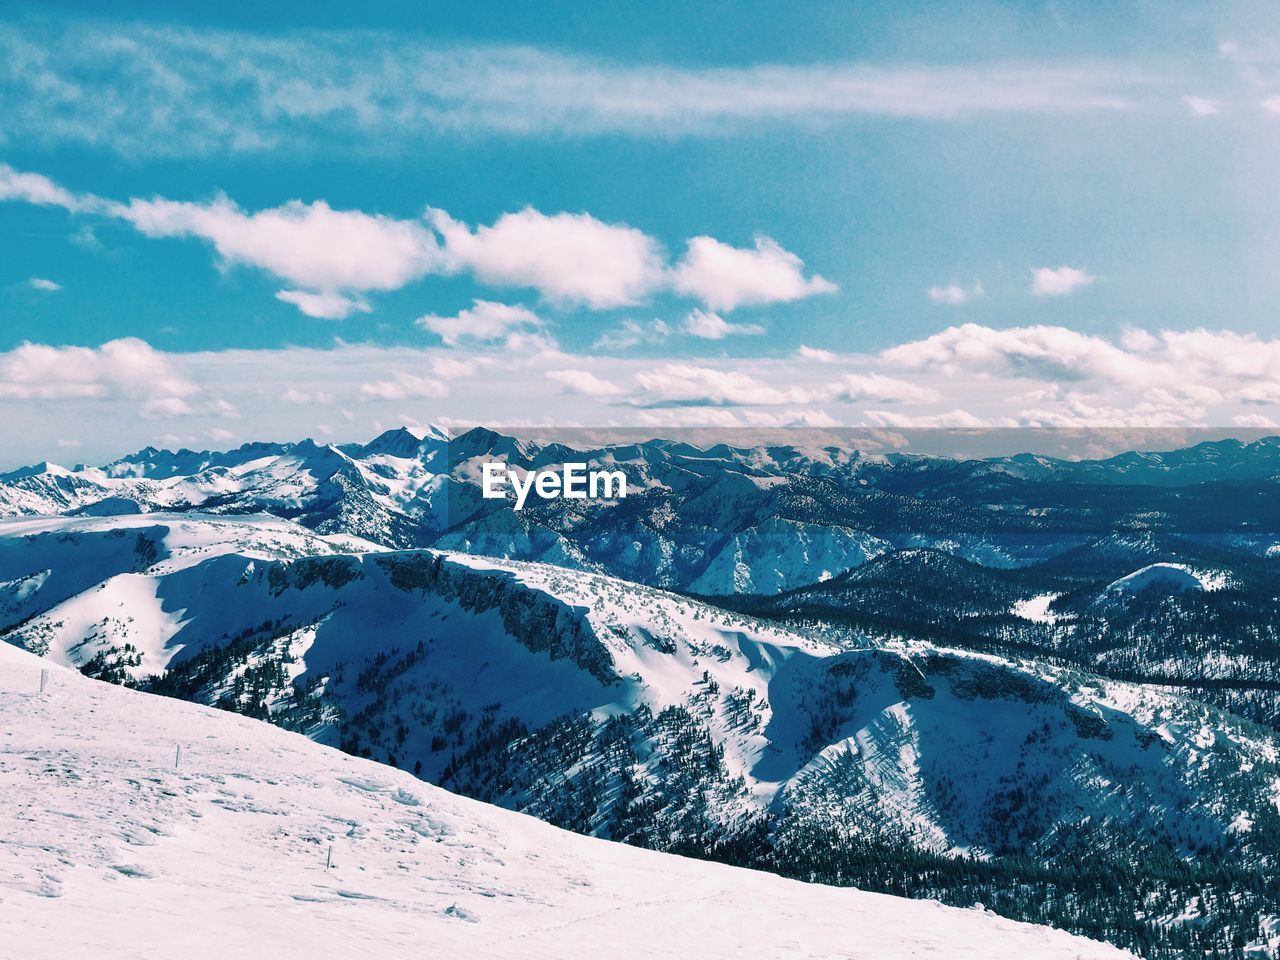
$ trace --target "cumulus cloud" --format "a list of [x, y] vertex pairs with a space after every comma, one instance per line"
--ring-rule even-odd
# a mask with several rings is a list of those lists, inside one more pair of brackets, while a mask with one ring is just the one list
[[689, 240], [685, 254], [675, 268], [673, 285], [678, 292], [698, 298], [713, 310], [730, 311], [741, 305], [789, 302], [820, 294], [836, 292], [836, 285], [818, 275], [805, 277], [803, 260], [767, 236], [756, 236], [753, 249], [736, 248], [708, 236], [699, 236]]
[[695, 309], [687, 315], [682, 328], [685, 333], [701, 339], [720, 340], [732, 335], [761, 335], [765, 333], [765, 327], [755, 324], [731, 323], [712, 312]]
[[1036, 297], [1058, 297], [1068, 295], [1093, 284], [1098, 279], [1085, 270], [1063, 265], [1056, 268], [1043, 267], [1033, 270], [1031, 291]]
[[277, 299], [295, 306], [304, 314], [313, 318], [338, 320], [344, 319], [353, 312], [369, 313], [373, 309], [365, 300], [332, 291], [320, 292], [310, 292], [294, 290], [283, 290], [276, 293]]
[[1243, 414], [1232, 417], [1232, 423], [1238, 426], [1259, 429], [1270, 430], [1280, 428], [1280, 424], [1271, 418], [1264, 415], [1256, 414]]
[[786, 404], [803, 404], [810, 400], [810, 392], [797, 386], [781, 388], [771, 386], [742, 372], [687, 364], [669, 363], [651, 370], [644, 370], [635, 374], [634, 379], [640, 391], [629, 400], [632, 405], [651, 408], [693, 406], [772, 406]]
[[404, 371], [397, 371], [385, 379], [361, 384], [359, 389], [361, 394], [367, 398], [383, 400], [396, 400], [434, 398], [441, 398], [448, 394], [447, 386], [437, 378], [423, 376]]
[[585, 213], [548, 215], [530, 208], [503, 215], [493, 224], [472, 229], [440, 210], [428, 210], [428, 219], [442, 238], [446, 269], [452, 272], [468, 269], [481, 281], [492, 285], [534, 288], [552, 303], [587, 306], [598, 309], [630, 305], [639, 302], [659, 289], [664, 279], [664, 255], [657, 241], [635, 228], [619, 224], [607, 224]]
[[[157, 432], [145, 417], [183, 417], [185, 433], [204, 438], [239, 411], [238, 436], [315, 436], [321, 422], [350, 440], [376, 434], [376, 422], [403, 421], [406, 414], [456, 423], [645, 425], [658, 432], [666, 426], [862, 424], [892, 430], [909, 427], [969, 429], [982, 427], [1177, 428], [1215, 424], [1262, 429], [1280, 416], [1280, 340], [1225, 331], [1126, 331], [1108, 338], [1049, 326], [999, 330], [970, 324], [873, 354], [767, 356], [751, 359], [710, 358], [696, 362], [593, 354], [496, 352], [484, 347], [381, 347], [340, 343], [328, 349], [241, 350], [168, 354], [135, 340], [114, 341], [97, 348], [25, 344], [0, 356], [0, 446], [11, 457], [47, 458], [50, 436], [82, 441], [88, 460], [153, 441]], [[451, 389], [458, 382], [482, 377], [483, 387]]]
[[359, 309], [358, 303], [339, 296], [340, 291], [395, 290], [439, 267], [442, 258], [434, 236], [424, 224], [353, 210], [335, 210], [322, 200], [311, 203], [292, 201], [279, 207], [248, 213], [224, 196], [207, 203], [135, 199], [112, 207], [113, 212], [148, 237], [196, 237], [211, 243], [224, 263], [256, 267], [312, 293], [285, 290], [280, 297], [314, 316], [332, 317]]
[[950, 306], [959, 306], [983, 296], [985, 291], [981, 282], [976, 282], [968, 287], [957, 284], [930, 287], [927, 291], [927, 298], [935, 303]]
[[[1041, 404], [1020, 411], [1021, 423], [1042, 426], [1143, 424], [1149, 426], [1206, 423], [1213, 410], [1229, 406], [1266, 406], [1280, 403], [1280, 341], [1229, 331], [1125, 331], [1116, 341], [1055, 326], [1020, 327], [1001, 330], [969, 324], [883, 351], [878, 358], [883, 365], [924, 375], [947, 376], [951, 393], [959, 389], [957, 378], [976, 378], [990, 386], [968, 388], [986, 393], [1003, 392], [1009, 399]], [[1012, 385], [1031, 383], [1033, 390], [1017, 389]]]
[[[821, 276], [805, 276], [801, 259], [768, 237], [757, 237], [754, 249], [738, 249], [706, 236], [691, 239], [683, 259], [673, 267], [657, 239], [630, 225], [604, 222], [586, 213], [547, 214], [530, 207], [500, 216], [493, 224], [471, 227], [439, 209], [427, 208], [423, 219], [401, 219], [365, 211], [333, 209], [326, 201], [294, 201], [251, 213], [221, 194], [206, 203], [157, 198], [119, 202], [68, 191], [44, 177], [0, 166], [0, 199], [59, 206], [73, 213], [91, 213], [124, 221], [149, 238], [197, 238], [211, 244], [223, 268], [239, 265], [261, 270], [290, 285], [275, 295], [313, 318], [339, 319], [372, 309], [361, 293], [396, 290], [429, 275], [468, 273], [487, 286], [530, 288], [554, 306], [610, 309], [637, 304], [666, 291], [698, 298], [712, 310], [728, 311], [740, 305], [785, 302], [837, 289]], [[722, 332], [749, 332], [750, 326], [742, 325]], [[705, 322], [694, 331], [710, 329]]]
[[171, 357], [156, 351], [144, 341], [134, 338], [122, 338], [105, 343], [100, 348], [60, 347], [26, 343], [0, 356], [0, 398], [19, 400], [61, 400], [123, 398], [139, 401], [139, 410], [146, 416], [167, 416], [191, 413], [187, 399], [200, 391], [199, 387], [180, 372]]
[[936, 390], [876, 373], [848, 374], [834, 386], [834, 399], [852, 403], [874, 402], [881, 403], [926, 403], [940, 400], [940, 395]]
[[524, 307], [476, 299], [471, 307], [460, 311], [454, 316], [427, 315], [416, 319], [415, 324], [440, 336], [446, 345], [454, 346], [467, 341], [479, 342], [501, 340], [518, 331], [541, 327], [543, 322], [534, 312]]
[[1129, 352], [1105, 339], [1057, 326], [1039, 325], [998, 330], [975, 323], [950, 328], [930, 337], [888, 349], [881, 354], [883, 360], [893, 366], [909, 370], [933, 370], [1065, 380], [1101, 377], [1128, 383], [1145, 382], [1151, 378], [1151, 366], [1142, 355]]
[[979, 417], [961, 408], [934, 414], [906, 414], [897, 412], [876, 410], [866, 412], [866, 422], [872, 426], [902, 429], [978, 429], [1002, 426], [1017, 426], [1016, 421], [1005, 419], [994, 419]]
[[796, 357], [801, 360], [820, 363], [836, 363], [839, 359], [837, 354], [828, 350], [801, 345], [796, 352]]
[[27, 281], [27, 285], [31, 288], [43, 292], [56, 292], [62, 290], [62, 286], [54, 281], [46, 278], [38, 277], [32, 277]]
[[563, 386], [567, 392], [592, 397], [604, 397], [617, 396], [624, 392], [618, 385], [602, 379], [589, 371], [577, 369], [547, 371], [547, 377]]

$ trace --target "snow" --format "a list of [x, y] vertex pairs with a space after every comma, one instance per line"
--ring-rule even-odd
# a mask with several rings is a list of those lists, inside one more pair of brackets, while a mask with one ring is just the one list
[[[78, 956], [109, 958], [375, 956], [380, 958], [592, 958], [624, 954], [661, 958], [811, 957], [888, 960], [923, 957], [1100, 960], [1130, 956], [1116, 948], [974, 910], [789, 881], [771, 875], [685, 859], [569, 834], [533, 819], [454, 796], [391, 768], [339, 753], [294, 734], [235, 715], [97, 683], [0, 643], [0, 942], [32, 960]], [[47, 691], [38, 694], [40, 669], [52, 673]]]
[[1056, 623], [1061, 617], [1049, 610], [1050, 604], [1062, 594], [1050, 592], [1015, 602], [1010, 613], [1014, 615], [1033, 622], [1048, 624]]
[[1170, 563], [1154, 563], [1139, 569], [1111, 583], [1106, 589], [1106, 593], [1137, 592], [1155, 586], [1174, 592], [1200, 591], [1220, 588], [1222, 584], [1219, 579], [1199, 574], [1184, 564]]

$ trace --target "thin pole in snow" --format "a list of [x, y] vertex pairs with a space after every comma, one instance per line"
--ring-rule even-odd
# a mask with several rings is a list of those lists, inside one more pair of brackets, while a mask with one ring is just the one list
[[326, 870], [331, 869], [332, 859], [332, 852], [333, 848], [332, 844], [329, 844], [327, 857], [326, 864]]
[[48, 670], [45, 668], [41, 668], [40, 679], [39, 692], [43, 693], [47, 686], [49, 674]]
[[178, 769], [180, 761], [181, 753], [181, 746], [180, 744], [176, 746], [174, 769]]

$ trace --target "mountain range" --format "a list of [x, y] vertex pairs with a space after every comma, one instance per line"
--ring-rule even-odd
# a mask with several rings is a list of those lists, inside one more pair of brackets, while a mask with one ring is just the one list
[[[665, 441], [575, 449], [476, 430], [453, 439], [392, 431], [365, 445], [253, 444], [225, 453], [146, 451], [99, 468], [31, 467], [0, 478], [0, 635], [11, 644], [89, 676], [269, 722], [428, 782], [586, 835], [810, 880], [971, 905], [1104, 940], [1149, 957], [1178, 957], [1216, 949], [1272, 951], [1280, 842], [1279, 545], [1267, 505], [1275, 443], [1223, 444], [1085, 463], [1022, 457], [972, 461], [827, 449], [708, 447]], [[533, 469], [576, 460], [626, 470], [633, 492], [622, 502], [546, 501], [520, 513], [478, 495], [478, 464], [489, 458]]]

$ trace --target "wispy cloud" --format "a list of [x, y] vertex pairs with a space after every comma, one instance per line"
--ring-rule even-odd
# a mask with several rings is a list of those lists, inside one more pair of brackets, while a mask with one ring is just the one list
[[959, 306], [983, 296], [985, 292], [982, 283], [976, 281], [970, 286], [964, 286], [959, 284], [937, 285], [929, 288], [926, 293], [929, 300], [938, 304], [950, 306]]
[[661, 137], [750, 130], [762, 124], [822, 124], [859, 116], [951, 118], [983, 114], [1050, 114], [1123, 110], [1148, 97], [1153, 79], [1126, 65], [1102, 63], [987, 64], [935, 67], [849, 63], [749, 65], [735, 68], [697, 68], [621, 63], [518, 46], [444, 45], [423, 37], [365, 31], [307, 31], [284, 36], [100, 22], [83, 24], [50, 17], [0, 27], [0, 142], [76, 143], [136, 156], [284, 150], [323, 142], [329, 147], [404, 149], [429, 138], [485, 133], [520, 135], [625, 133]]
[[415, 320], [416, 325], [438, 335], [446, 345], [455, 346], [465, 342], [483, 342], [505, 339], [515, 331], [536, 329], [542, 326], [542, 321], [534, 312], [524, 307], [476, 299], [471, 308], [463, 309], [453, 316], [427, 315]]
[[683, 325], [684, 332], [697, 338], [711, 340], [721, 340], [734, 335], [762, 335], [766, 332], [764, 327], [757, 324], [731, 323], [712, 312], [695, 309], [688, 314]]

